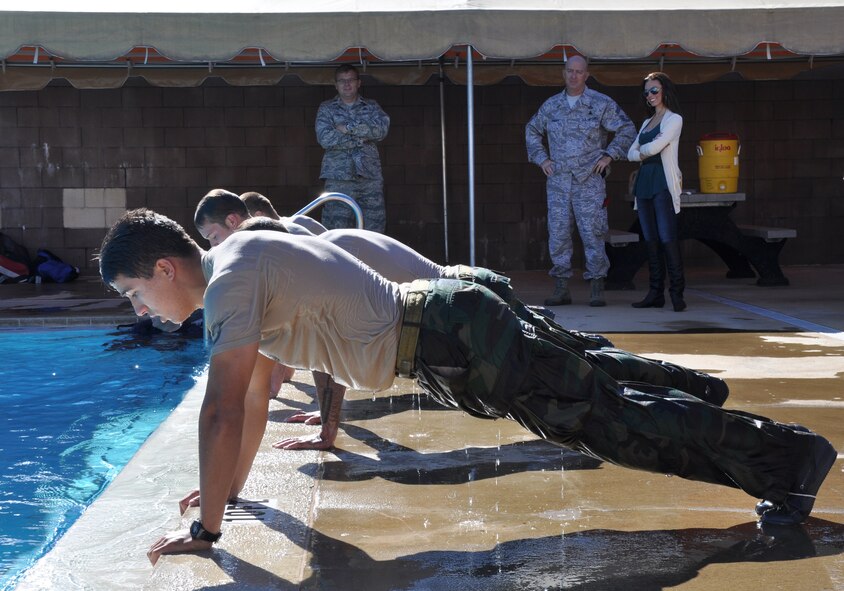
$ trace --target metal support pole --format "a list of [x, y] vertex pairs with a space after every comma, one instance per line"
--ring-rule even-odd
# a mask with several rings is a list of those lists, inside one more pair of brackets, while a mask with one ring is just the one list
[[439, 60], [439, 87], [441, 130], [442, 175], [443, 214], [444, 236], [444, 260], [447, 265], [449, 262], [448, 224], [447, 193], [447, 169], [446, 146], [446, 129], [444, 97], [444, 76], [442, 64], [442, 59]]
[[469, 262], [471, 266], [475, 266], [475, 184], [474, 149], [474, 136], [473, 77], [473, 65], [472, 46], [467, 44], [467, 111], [468, 145], [469, 220]]

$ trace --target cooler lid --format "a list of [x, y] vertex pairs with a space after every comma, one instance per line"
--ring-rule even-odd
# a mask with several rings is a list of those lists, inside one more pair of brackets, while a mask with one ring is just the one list
[[737, 140], [739, 139], [737, 134], [725, 132], [714, 132], [712, 133], [708, 133], [701, 136], [700, 141], [706, 141], [729, 140]]

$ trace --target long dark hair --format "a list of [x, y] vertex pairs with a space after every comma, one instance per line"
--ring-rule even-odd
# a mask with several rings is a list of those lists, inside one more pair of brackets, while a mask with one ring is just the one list
[[[680, 108], [675, 85], [668, 76], [668, 75], [662, 72], [651, 72], [643, 79], [642, 86], [643, 91], [647, 88], [648, 82], [654, 80], [659, 81], [662, 87], [663, 99], [663, 104], [671, 111], [680, 114]], [[656, 110], [648, 104], [646, 97], [642, 96], [642, 100], [649, 116], [653, 116]]]

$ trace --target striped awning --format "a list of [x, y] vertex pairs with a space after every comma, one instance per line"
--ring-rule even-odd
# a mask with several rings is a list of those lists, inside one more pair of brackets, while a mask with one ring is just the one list
[[248, 0], [216, 9], [212, 3], [190, 0], [154, 1], [121, 9], [89, 0], [74, 2], [72, 13], [54, 0], [42, 0], [34, 11], [11, 10], [0, 0], [0, 89], [38, 89], [54, 78], [64, 78], [79, 88], [120, 87], [129, 76], [141, 76], [160, 86], [196, 86], [212, 75], [237, 85], [274, 84], [286, 75], [295, 75], [309, 83], [332, 83], [330, 66], [345, 62], [359, 63], [368, 74], [389, 83], [423, 84], [443, 66], [444, 74], [456, 82], [466, 79], [464, 65], [469, 45], [473, 48], [476, 84], [494, 83], [508, 76], [519, 76], [530, 84], [560, 84], [560, 64], [575, 54], [589, 58], [591, 74], [603, 84], [627, 84], [640, 78], [643, 70], [663, 69], [682, 82], [708, 81], [732, 72], [751, 79], [780, 79], [844, 63], [844, 5], [833, 2], [710, 0], [701, 8], [682, 0], [650, 0], [646, 11], [638, 1], [608, 0], [598, 3], [582, 0], [474, 1], [406, 0], [401, 3], [378, 0], [314, 0], [306, 2]]

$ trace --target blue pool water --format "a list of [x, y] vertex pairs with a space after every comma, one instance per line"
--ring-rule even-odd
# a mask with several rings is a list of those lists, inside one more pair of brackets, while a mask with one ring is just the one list
[[116, 330], [58, 330], [33, 332], [0, 331], [0, 529], [0, 590], [13, 589], [23, 572], [46, 553], [119, 472], [155, 428], [166, 418], [195, 382], [207, 361], [201, 340], [163, 333], [153, 337], [135, 337]]

